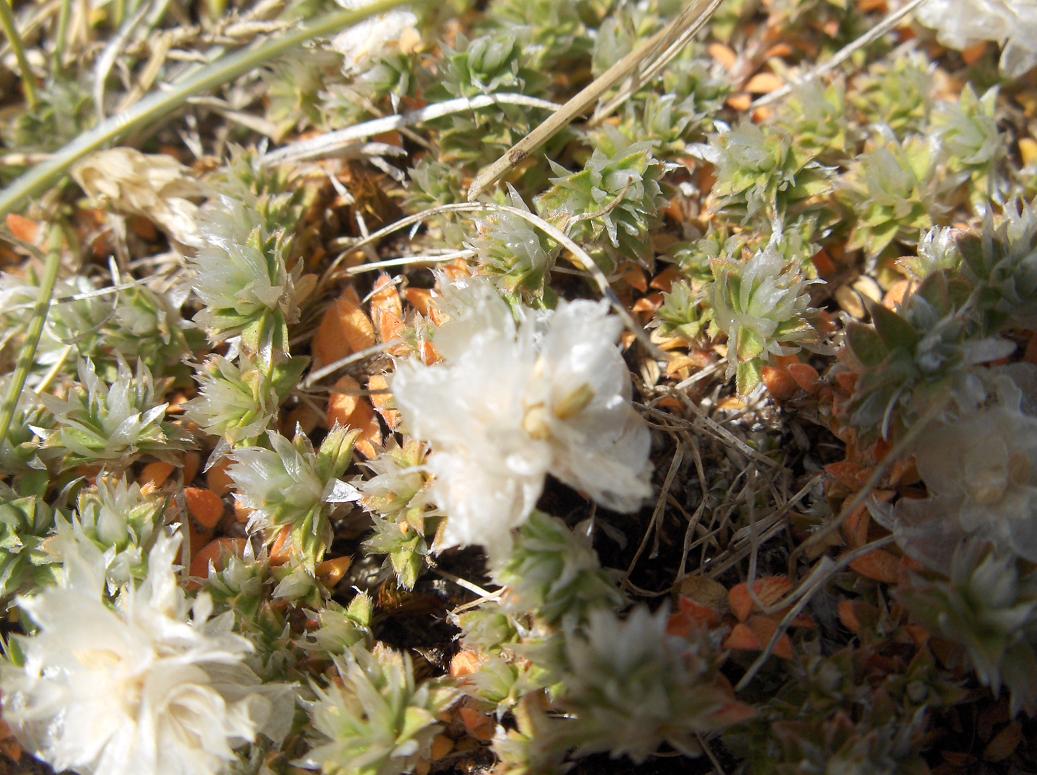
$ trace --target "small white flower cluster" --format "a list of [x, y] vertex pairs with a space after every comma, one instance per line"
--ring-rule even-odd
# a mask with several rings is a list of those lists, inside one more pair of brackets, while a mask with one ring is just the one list
[[123, 587], [112, 608], [104, 602], [105, 563], [100, 550], [87, 543], [78, 544], [82, 551], [66, 558], [63, 582], [34, 596], [20, 599], [18, 604], [38, 628], [36, 634], [13, 639], [17, 663], [0, 664], [0, 689], [3, 693], [3, 716], [24, 746], [59, 771], [70, 769], [82, 774], [125, 775], [202, 775], [220, 772], [235, 756], [234, 749], [254, 739], [260, 731], [275, 740], [286, 734], [292, 715], [292, 691], [287, 685], [265, 685], [242, 661], [252, 648], [248, 640], [232, 633], [233, 613], [210, 619], [212, 601], [202, 594], [191, 605], [178, 584], [173, 562], [180, 543], [179, 536], [161, 535], [150, 552], [147, 576], [140, 584]]
[[1037, 0], [930, 0], [918, 9], [918, 19], [922, 24], [936, 31], [942, 45], [960, 50], [983, 41], [994, 41], [1002, 46], [1000, 66], [1005, 75], [1013, 78], [1021, 76], [1037, 65]]
[[494, 557], [507, 557], [512, 543], [511, 531], [528, 519], [550, 473], [611, 509], [633, 512], [650, 493], [648, 457], [651, 435], [630, 404], [630, 376], [615, 342], [623, 326], [603, 302], [562, 301], [556, 311], [536, 311], [519, 305], [513, 312], [487, 280], [473, 279], [444, 290], [441, 307], [450, 318], [436, 332], [434, 343], [445, 362], [429, 366], [415, 360], [398, 364], [391, 389], [409, 433], [432, 444], [427, 466], [436, 477], [431, 496], [449, 517], [438, 548], [476, 544], [487, 548]]

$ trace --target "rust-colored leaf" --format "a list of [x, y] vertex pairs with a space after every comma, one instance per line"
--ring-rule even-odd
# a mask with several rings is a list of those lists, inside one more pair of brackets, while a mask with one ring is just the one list
[[[782, 599], [792, 590], [792, 583], [784, 576], [758, 578], [753, 584], [753, 592], [762, 605], [770, 606]], [[746, 582], [742, 582], [731, 589], [728, 595], [728, 601], [732, 611], [739, 620], [743, 622], [747, 620], [754, 609], [755, 605]]]
[[798, 390], [798, 386], [787, 368], [778, 366], [763, 366], [762, 379], [768, 391], [777, 402], [785, 401], [793, 397]]
[[883, 549], [877, 549], [851, 562], [849, 567], [855, 572], [866, 578], [886, 584], [894, 584], [898, 581], [900, 564], [897, 556]]
[[315, 365], [326, 365], [342, 359], [354, 353], [373, 347], [376, 342], [374, 325], [361, 306], [355, 292], [350, 288], [325, 311], [313, 340], [312, 347]]
[[212, 491], [204, 488], [192, 487], [185, 487], [184, 492], [185, 500], [189, 512], [201, 525], [207, 528], [215, 528], [222, 517], [224, 509], [222, 500]]
[[211, 541], [199, 550], [192, 559], [190, 566], [190, 575], [199, 578], [207, 578], [209, 574], [210, 562], [216, 572], [221, 571], [232, 556], [242, 557], [247, 540], [243, 538], [233, 538], [223, 537]]
[[404, 327], [402, 301], [396, 285], [388, 274], [382, 272], [376, 280], [374, 286], [374, 292], [371, 297], [372, 319], [380, 341], [384, 343], [400, 338]]
[[316, 568], [316, 574], [323, 584], [329, 588], [334, 588], [341, 580], [352, 564], [352, 557], [347, 555], [331, 559], [325, 560], [318, 564]]
[[745, 86], [746, 91], [752, 94], [768, 94], [781, 88], [784, 84], [780, 77], [772, 73], [766, 72], [762, 72], [753, 76]]
[[35, 244], [39, 234], [39, 223], [22, 215], [14, 213], [9, 213], [5, 219], [6, 225], [14, 237], [23, 242], [30, 244]]
[[496, 725], [492, 717], [469, 706], [463, 705], [457, 710], [467, 732], [473, 738], [482, 742], [488, 742], [492, 740], [496, 729]]

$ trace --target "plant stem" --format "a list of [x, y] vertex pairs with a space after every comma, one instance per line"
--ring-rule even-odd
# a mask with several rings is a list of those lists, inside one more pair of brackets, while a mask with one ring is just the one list
[[69, 27], [71, 16], [71, 0], [61, 0], [58, 23], [52, 55], [52, 72], [61, 72], [64, 68], [63, 62], [69, 31]]
[[[50, 306], [54, 288], [61, 261], [61, 243], [60, 230], [54, 228], [50, 240], [51, 244], [45, 259], [42, 281], [40, 285], [35, 306], [29, 323], [26, 341], [20, 352], [13, 378], [9, 386], [0, 411], [0, 445], [6, 439], [18, 402], [34, 362], [39, 343]], [[1, 5], [6, 0], [0, 0]]]
[[34, 77], [26, 55], [23, 42], [17, 28], [16, 23], [9, 0], [0, 0], [0, 26], [3, 30], [15, 55], [21, 74], [22, 86], [26, 101], [30, 110], [34, 110], [38, 104], [38, 97]]
[[[74, 164], [88, 154], [129, 133], [151, 124], [182, 105], [192, 96], [210, 91], [231, 81], [270, 60], [313, 38], [331, 34], [374, 15], [405, 4], [415, 5], [429, 2], [425, 0], [375, 0], [362, 8], [334, 12], [256, 47], [234, 53], [190, 74], [167, 89], [154, 92], [120, 115], [111, 117], [71, 142], [45, 162], [28, 171], [0, 193], [0, 217], [7, 215], [29, 198], [40, 194], [63, 177]], [[0, 6], [4, 6], [7, 0], [0, 0]]]

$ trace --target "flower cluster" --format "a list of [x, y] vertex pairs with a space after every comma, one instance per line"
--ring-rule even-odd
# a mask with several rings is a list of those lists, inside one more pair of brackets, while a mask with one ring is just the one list
[[614, 757], [626, 755], [636, 762], [643, 761], [664, 742], [688, 756], [701, 755], [699, 735], [718, 730], [751, 714], [751, 710], [737, 703], [716, 677], [714, 658], [707, 643], [695, 643], [667, 634], [665, 610], [653, 614], [645, 607], [636, 607], [625, 620], [606, 610], [592, 611], [585, 634], [568, 636], [553, 668], [562, 708], [573, 715], [559, 734], [580, 753], [607, 751]]
[[122, 588], [111, 608], [104, 599], [104, 566], [100, 550], [67, 557], [62, 583], [18, 602], [39, 630], [34, 635], [15, 638], [12, 661], [0, 666], [4, 717], [26, 746], [57, 770], [73, 769], [81, 773], [218, 773], [235, 758], [234, 750], [262, 733], [278, 740], [287, 730], [284, 699], [289, 687], [263, 686], [242, 661], [250, 649], [249, 642], [231, 632], [228, 617], [210, 619], [211, 603], [204, 595], [190, 603], [180, 589], [172, 563], [180, 542], [177, 537], [161, 536], [151, 551], [145, 580]]

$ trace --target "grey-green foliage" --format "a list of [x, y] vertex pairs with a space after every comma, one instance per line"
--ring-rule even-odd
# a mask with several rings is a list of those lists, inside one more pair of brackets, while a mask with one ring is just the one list
[[356, 490], [338, 479], [352, 462], [352, 449], [360, 432], [337, 426], [324, 439], [316, 452], [308, 437], [300, 431], [291, 441], [273, 430], [267, 433], [268, 448], [258, 446], [239, 448], [234, 452], [234, 463], [227, 471], [238, 489], [237, 500], [253, 512], [249, 525], [267, 530], [267, 541], [274, 541], [278, 528], [287, 527], [291, 529], [291, 545], [310, 572], [322, 558], [333, 537], [329, 515], [336, 504], [357, 499]]
[[713, 194], [724, 212], [745, 222], [753, 222], [765, 227], [776, 220], [793, 217], [809, 209], [815, 200], [828, 194], [832, 189], [832, 171], [818, 160], [813, 149], [801, 145], [783, 131], [767, 126], [759, 126], [743, 120], [738, 126], [715, 136], [706, 154], [716, 167], [716, 182], [713, 188]]
[[[472, 98], [480, 95], [507, 92], [536, 97], [545, 95], [545, 80], [529, 63], [529, 54], [516, 36], [507, 32], [499, 31], [469, 41], [461, 39], [456, 50], [447, 52], [444, 64], [429, 87], [429, 98], [439, 101], [460, 97]], [[484, 108], [455, 114], [430, 122], [430, 126], [438, 130], [439, 157], [442, 162], [460, 162], [473, 165], [490, 163], [529, 132], [544, 116], [538, 108], [504, 103]]]
[[889, 127], [899, 139], [911, 134], [924, 131], [931, 107], [932, 69], [927, 57], [917, 52], [903, 54], [890, 60], [879, 60], [873, 64], [854, 86], [852, 103], [858, 110], [862, 124]]
[[372, 514], [373, 535], [365, 541], [364, 548], [371, 553], [384, 555], [395, 574], [398, 585], [411, 590], [425, 567], [431, 541], [441, 520], [431, 500], [429, 476], [423, 469], [428, 450], [427, 446], [411, 439], [401, 447], [390, 447], [377, 457], [364, 465], [376, 475], [368, 479], [356, 481], [357, 486], [362, 494], [362, 503]]
[[1010, 693], [1012, 713], [1037, 711], [1037, 580], [1032, 571], [1021, 571], [1013, 558], [998, 556], [976, 541], [961, 546], [953, 558], [947, 577], [915, 578], [901, 595], [913, 615], [940, 636], [963, 646], [979, 681], [997, 694], [1003, 686]]
[[54, 580], [56, 571], [55, 558], [47, 553], [43, 543], [52, 531], [54, 524], [54, 512], [43, 499], [36, 496], [21, 496], [5, 484], [0, 484], [0, 606], [6, 609], [17, 594], [38, 589]]
[[557, 176], [551, 179], [552, 186], [535, 200], [536, 209], [540, 214], [567, 229], [570, 236], [580, 243], [594, 243], [619, 255], [633, 258], [647, 255], [650, 248], [649, 231], [658, 218], [659, 207], [665, 202], [660, 181], [667, 167], [654, 156], [651, 143], [645, 142], [632, 143], [615, 130], [596, 137], [594, 150], [581, 171], [571, 172], [556, 164], [551, 165]]
[[1037, 319], [1037, 223], [1032, 206], [1015, 203], [997, 218], [989, 217], [979, 235], [935, 229], [921, 243], [919, 256], [903, 263], [921, 284], [896, 312], [876, 304], [872, 309], [873, 326], [851, 323], [847, 329], [847, 347], [859, 375], [850, 405], [852, 422], [861, 428], [888, 434], [895, 425], [909, 424], [933, 403], [956, 396], [959, 402], [976, 393], [973, 371], [979, 365], [1008, 355], [1015, 345], [998, 336], [1007, 326], [1031, 326]]
[[[478, 223], [478, 234], [470, 243], [477, 253], [477, 260], [484, 271], [494, 277], [505, 291], [536, 301], [543, 300], [550, 281], [550, 273], [558, 253], [557, 245], [526, 220], [517, 215], [506, 212], [494, 212]], [[529, 210], [518, 194], [513, 188], [510, 192], [510, 205], [519, 209]]]
[[989, 90], [979, 98], [970, 85], [966, 85], [957, 101], [940, 102], [933, 111], [931, 125], [940, 142], [940, 156], [951, 178], [950, 183], [967, 187], [973, 207], [982, 208], [988, 200], [999, 201], [1003, 198], [1003, 181], [998, 178], [998, 164], [1006, 156], [1006, 147], [998, 129], [996, 117], [998, 91], [996, 87]]
[[788, 262], [780, 253], [775, 243], [752, 255], [749, 260], [719, 259], [713, 262], [714, 282], [706, 286], [707, 298], [712, 311], [711, 330], [725, 333], [728, 345], [728, 376], [737, 376], [737, 390], [745, 395], [760, 382], [763, 367], [771, 357], [790, 354], [804, 348], [817, 350], [822, 344], [822, 337], [815, 323], [817, 311], [811, 307], [807, 288], [810, 281], [804, 276], [800, 262]]

